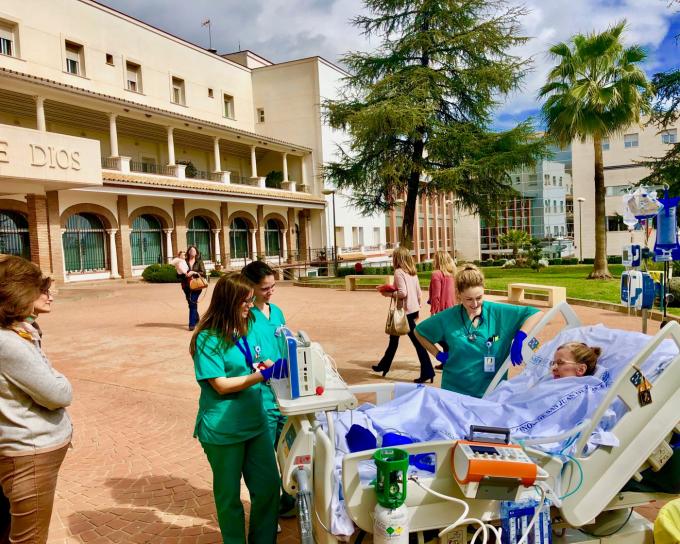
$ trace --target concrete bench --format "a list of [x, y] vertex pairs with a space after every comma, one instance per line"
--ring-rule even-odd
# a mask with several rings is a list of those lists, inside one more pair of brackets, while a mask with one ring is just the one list
[[562, 302], [566, 301], [566, 287], [563, 287], [524, 283], [512, 283], [508, 285], [508, 301], [515, 303], [521, 303], [525, 301], [524, 296], [526, 290], [542, 292], [547, 293], [548, 297], [548, 303], [549, 307], [553, 307]]
[[384, 280], [384, 283], [391, 284], [393, 283], [393, 275], [349, 275], [345, 276], [345, 287], [346, 291], [354, 291], [357, 287], [356, 283], [357, 279], [380, 279]]

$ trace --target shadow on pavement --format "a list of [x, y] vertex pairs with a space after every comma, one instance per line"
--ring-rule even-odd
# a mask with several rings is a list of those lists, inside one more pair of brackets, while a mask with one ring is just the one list
[[212, 490], [198, 488], [189, 483], [187, 479], [170, 475], [160, 475], [135, 478], [110, 478], [103, 483], [111, 489], [111, 495], [118, 504], [127, 504], [139, 507], [148, 507], [173, 515], [180, 515], [214, 521], [216, 517]]
[[214, 543], [222, 542], [221, 533], [215, 528], [210, 527], [200, 520], [183, 519], [172, 516], [174, 522], [163, 519], [163, 514], [153, 509], [141, 508], [107, 508], [109, 509], [82, 511], [76, 512], [68, 517], [68, 528], [72, 535], [77, 536], [86, 542], [102, 537], [111, 542], [130, 542], [147, 543], [158, 542], [160, 538], [172, 538], [174, 542], [179, 542], [182, 537], [195, 542]]
[[187, 330], [187, 326], [178, 324], [168, 323], [139, 323], [134, 326], [142, 328], [168, 328], [182, 330]]

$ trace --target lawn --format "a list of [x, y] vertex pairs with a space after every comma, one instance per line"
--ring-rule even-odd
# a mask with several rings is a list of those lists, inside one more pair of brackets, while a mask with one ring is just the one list
[[[499, 267], [481, 267], [486, 279], [486, 288], [493, 290], [507, 290], [508, 283], [531, 283], [566, 287], [568, 297], [580, 299], [620, 303], [620, 275], [624, 269], [623, 265], [609, 265], [610, 272], [614, 275], [614, 279], [606, 281], [586, 279], [592, 269], [592, 265], [558, 265], [545, 268], [538, 272], [528, 269], [503, 269]], [[344, 278], [323, 278], [303, 280], [312, 283], [319, 283], [335, 285], [344, 285]], [[419, 272], [421, 286], [425, 289], [429, 286], [431, 272]], [[372, 279], [359, 280], [359, 284], [368, 285], [379, 285], [380, 281]], [[680, 315], [680, 308], [669, 308], [668, 313], [676, 315]]]

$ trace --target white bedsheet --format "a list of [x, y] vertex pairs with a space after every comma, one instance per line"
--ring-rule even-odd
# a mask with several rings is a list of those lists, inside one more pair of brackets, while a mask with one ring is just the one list
[[[565, 330], [540, 348], [527, 364], [522, 374], [501, 384], [483, 400], [427, 386], [408, 384], [398, 384], [393, 401], [377, 406], [366, 404], [354, 411], [338, 414], [336, 420], [336, 484], [339, 488], [342, 457], [349, 452], [345, 436], [352, 424], [358, 424], [370, 430], [376, 436], [378, 447], [385, 432], [396, 432], [419, 442], [464, 438], [472, 425], [508, 427], [513, 441], [554, 436], [570, 430], [591, 416], [607, 394], [608, 388], [633, 358], [652, 339], [648, 335], [611, 329], [599, 325]], [[553, 379], [549, 368], [556, 348], [569, 341], [577, 341], [602, 348], [603, 352], [595, 376]], [[599, 445], [618, 446], [618, 439], [609, 431], [626, 409], [615, 404], [589, 439], [589, 449]], [[652, 382], [678, 352], [673, 341], [665, 341], [641, 368]], [[331, 528], [335, 534], [351, 534], [350, 525], [339, 495], [332, 506], [334, 514]], [[537, 446], [552, 453], [572, 453], [575, 438]], [[362, 471], [362, 480], [371, 479], [375, 469], [368, 464]]]

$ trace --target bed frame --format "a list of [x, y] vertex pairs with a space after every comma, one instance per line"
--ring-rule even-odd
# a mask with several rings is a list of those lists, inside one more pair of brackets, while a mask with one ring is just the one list
[[[581, 527], [592, 522], [603, 512], [643, 505], [653, 500], [675, 498], [671, 495], [621, 492], [626, 483], [650, 465], [658, 467], [667, 451], [667, 444], [674, 430], [680, 432], [680, 355], [676, 357], [656, 380], [651, 391], [653, 402], [643, 407], [638, 403], [637, 390], [630, 382], [631, 376], [665, 339], [672, 339], [680, 349], [680, 324], [672, 322], [653, 337], [645, 348], [634, 357], [626, 371], [621, 374], [578, 441], [576, 457], [583, 471], [583, 481], [577, 492], [565, 499], [559, 509], [553, 509], [553, 520], [561, 527]], [[318, 544], [335, 544], [339, 541], [329, 532], [335, 458], [335, 445], [310, 415], [302, 424], [314, 437], [313, 487], [314, 493], [314, 538]], [[374, 488], [361, 484], [357, 469], [360, 462], [371, 459], [375, 449], [346, 455], [343, 460], [342, 484], [347, 512], [359, 528], [372, 533], [372, 515], [376, 502]], [[409, 510], [411, 532], [443, 528], [458, 519], [460, 507], [429, 495], [412, 483], [408, 488], [406, 504]], [[450, 472], [451, 441], [434, 441], [402, 446], [411, 453], [437, 452], [436, 472], [430, 480], [422, 480], [435, 491], [464, 499]], [[587, 537], [572, 528], [552, 540], [557, 543], [596, 543], [651, 544], [653, 540], [650, 523], [634, 512], [625, 527], [611, 538]], [[612, 430], [622, 444], [618, 448], [600, 447], [588, 456], [582, 453], [588, 438], [608, 407], [618, 396], [629, 409]], [[555, 480], [562, 471], [562, 491], [576, 488], [580, 477], [572, 462], [564, 466], [561, 461], [542, 452], [528, 448], [531, 455], [551, 476], [547, 483], [554, 487]], [[535, 336], [556, 317], [562, 316], [566, 325], [561, 330], [580, 326], [579, 320], [567, 303], [562, 303], [547, 313], [531, 332], [530, 337]], [[466, 499], [470, 507], [470, 516], [493, 522], [499, 520], [499, 505], [498, 501]], [[376, 405], [392, 400], [395, 384], [354, 385], [349, 389], [355, 394], [374, 394]], [[500, 382], [510, 362], [506, 361], [499, 370], [488, 390], [493, 390]], [[462, 540], [442, 540], [442, 542], [466, 542], [464, 532], [453, 536]], [[530, 357], [532, 352], [524, 343], [524, 357]]]

